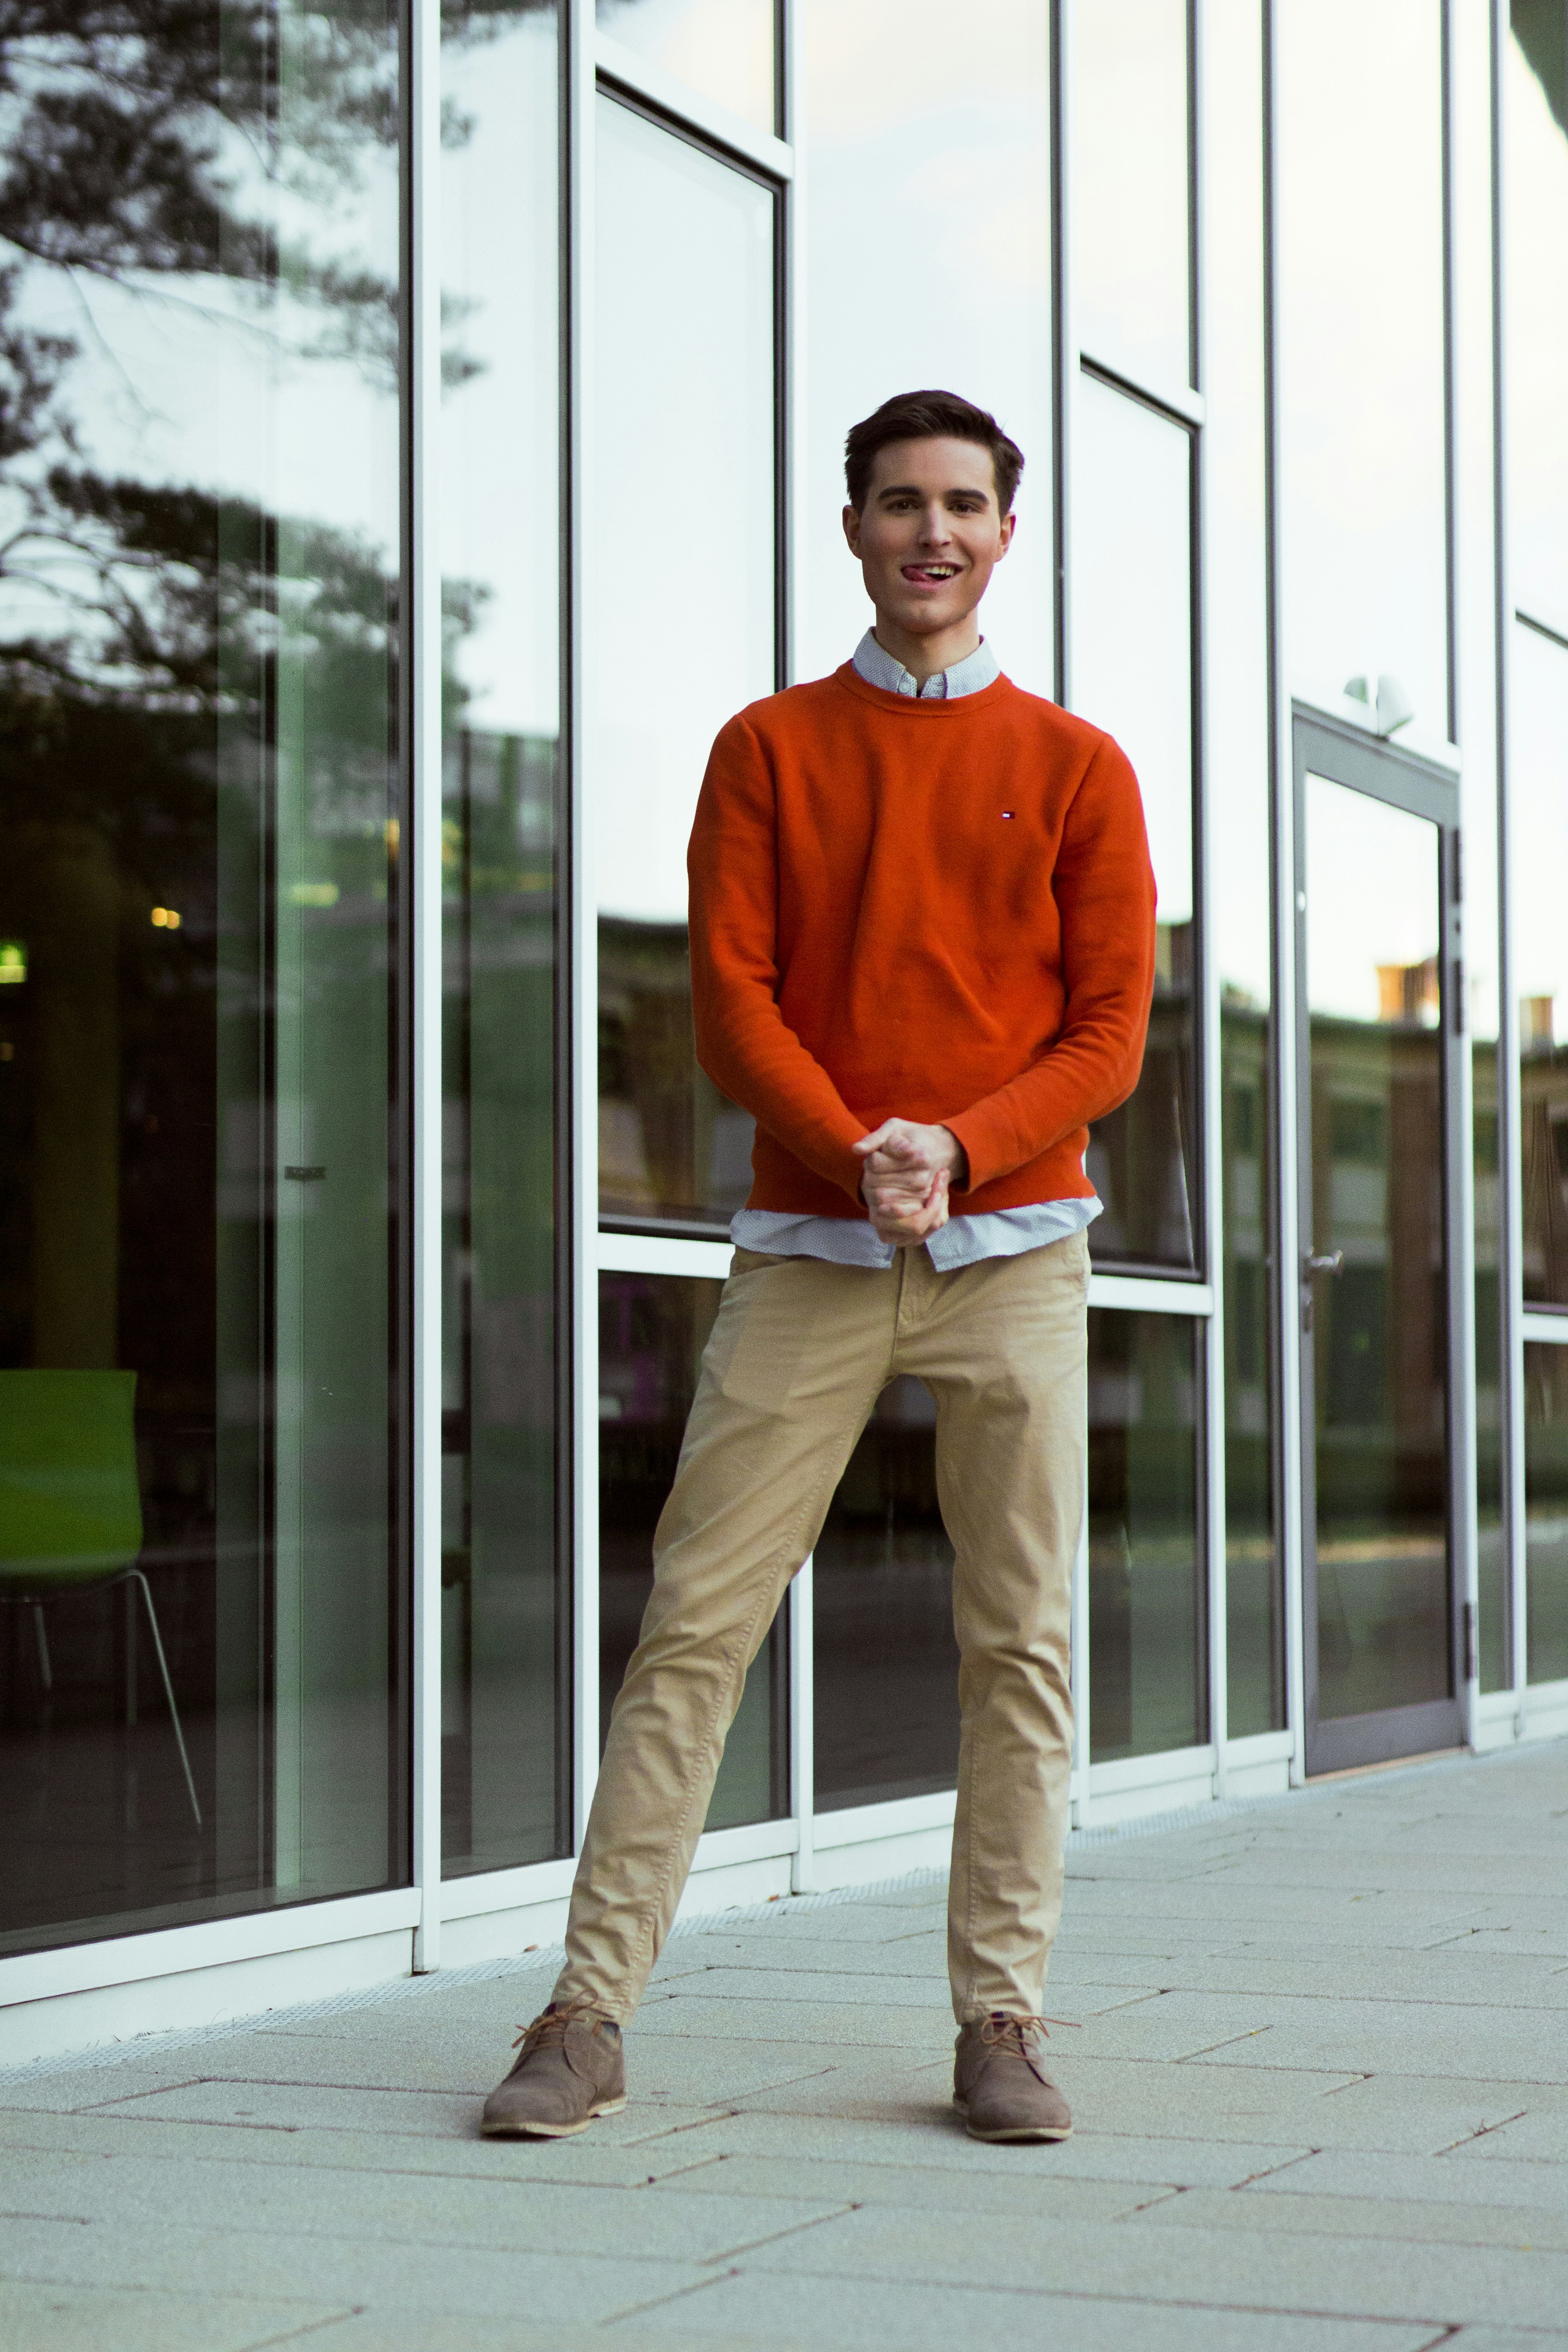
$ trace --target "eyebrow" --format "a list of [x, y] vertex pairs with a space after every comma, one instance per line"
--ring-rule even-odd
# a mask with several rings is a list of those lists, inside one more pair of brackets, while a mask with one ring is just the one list
[[[923, 495], [919, 485], [912, 484], [886, 485], [877, 495], [879, 499], [895, 497], [920, 497]], [[943, 498], [963, 497], [973, 498], [984, 502], [991, 493], [976, 486], [963, 486], [953, 485], [940, 493]]]

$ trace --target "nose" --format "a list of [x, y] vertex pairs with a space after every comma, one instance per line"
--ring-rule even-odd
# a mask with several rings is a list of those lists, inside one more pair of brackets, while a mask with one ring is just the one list
[[928, 547], [945, 545], [949, 541], [951, 534], [945, 510], [940, 503], [933, 501], [923, 511], [921, 536], [921, 544]]

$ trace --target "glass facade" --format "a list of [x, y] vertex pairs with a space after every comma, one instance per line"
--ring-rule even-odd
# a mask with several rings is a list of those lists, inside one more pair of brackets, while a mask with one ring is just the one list
[[[1324, 1767], [1320, 1722], [1369, 1761], [1451, 1739], [1491, 1746], [1568, 1723], [1562, 1395], [1568, 1370], [1568, 18], [1561, 0], [1511, 0], [1497, 44], [1499, 148], [1477, 26], [1420, 0], [973, 2], [959, 44], [937, 0], [195, 1], [8, 30], [7, 204], [0, 208], [0, 1979], [40, 1952], [177, 1927], [195, 1968], [338, 1934], [412, 1932], [417, 1965], [484, 1955], [564, 1885], [651, 1577], [653, 1540], [751, 1175], [752, 1120], [698, 1069], [691, 1035], [685, 845], [712, 736], [742, 705], [846, 662], [871, 616], [841, 531], [845, 431], [895, 391], [944, 385], [992, 409], [1026, 451], [1016, 536], [983, 617], [1007, 675], [1111, 731], [1139, 772], [1159, 894], [1154, 1011], [1136, 1090], [1091, 1129], [1089, 1500], [1076, 1584], [1077, 1820], [1284, 1786]], [[810, 1561], [747, 1680], [697, 1865], [779, 1893], [932, 1859], [956, 1779], [956, 1650], [928, 1391], [900, 1379], [874, 1402]]]
[[407, 1595], [401, 1467], [405, 782], [400, 727], [399, 45], [395, 10], [256, 6], [147, 14], [126, 34], [96, 20], [19, 40], [5, 271], [0, 818], [0, 1623], [5, 1639], [0, 1949], [398, 1885], [407, 1878]]

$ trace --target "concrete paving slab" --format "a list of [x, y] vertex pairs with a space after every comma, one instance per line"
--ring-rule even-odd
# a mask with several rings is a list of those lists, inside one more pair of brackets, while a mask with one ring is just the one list
[[1415, 2244], [1492, 2246], [1525, 2252], [1568, 2252], [1568, 2208], [1544, 2209], [1522, 2203], [1424, 2201], [1419, 2199], [1298, 2191], [1268, 2195], [1266, 2182], [1256, 2191], [1188, 2190], [1173, 2197], [1160, 2218], [1175, 2227], [1249, 2229], [1268, 2235], [1283, 2232], [1333, 2238], [1377, 2238]]
[[870, 2043], [894, 2051], [933, 2052], [952, 2039], [952, 2007], [927, 2000], [915, 2007], [832, 2000], [747, 1999], [742, 2004], [722, 1994], [693, 1991], [643, 2006], [627, 2034], [628, 2074], [634, 2048], [645, 2048], [653, 2038], [698, 2038], [704, 2042], [763, 2041], [810, 2047], [824, 2063], [838, 2050], [860, 2050]]
[[90, 2228], [46, 2221], [7, 2224], [0, 2232], [0, 2261], [5, 2275], [29, 2283], [109, 2286], [298, 2304], [314, 2311], [343, 2305], [511, 2316], [526, 2312], [531, 2321], [602, 2322], [700, 2282], [708, 2273], [697, 2263], [605, 2255], [550, 2254], [468, 2247], [401, 2245], [380, 2239], [213, 2231], [170, 2224], [152, 2239], [145, 2230]]
[[84, 2161], [108, 2157], [129, 2157], [141, 2164], [172, 2158], [207, 2166], [252, 2164], [290, 2168], [438, 2176], [457, 2179], [548, 2179], [633, 2188], [698, 2159], [684, 2155], [683, 2127], [693, 2116], [706, 2125], [723, 2120], [711, 2110], [682, 2111], [675, 2122], [661, 2109], [659, 2126], [652, 2126], [645, 2110], [637, 2137], [625, 2145], [600, 2133], [626, 2117], [606, 2118], [593, 2133], [556, 2142], [445, 2137], [316, 2128], [280, 2130], [251, 2126], [143, 2121], [123, 2116], [47, 2116], [18, 2119], [19, 2129], [0, 2138], [0, 2179], [8, 2179], [31, 2160], [71, 2152]]
[[1342, 2198], [1414, 2200], [1439, 2215], [1446, 2207], [1524, 2206], [1568, 2215], [1568, 2163], [1517, 2161], [1505, 2165], [1479, 2167], [1454, 2160], [1466, 2153], [1464, 2147], [1445, 2156], [1415, 2156], [1342, 2148], [1321, 2149], [1256, 2180], [1252, 2186], [1282, 2195], [1326, 2193]]
[[[1568, 2011], [1496, 2009], [1438, 2001], [1358, 2000], [1280, 1995], [1270, 1998], [1262, 2028], [1268, 2033], [1268, 2061], [1290, 2066], [1442, 2076], [1450, 2079], [1501, 2080], [1568, 2086]], [[1260, 2053], [1234, 2042], [1206, 2053], [1205, 2063], [1258, 2063]], [[1170, 2002], [1194, 2003], [1194, 2017], [1225, 2013], [1220, 1999], [1173, 1993]], [[1096, 2036], [1131, 2013], [1123, 2011], [1096, 2025]]]
[[1568, 2011], [1568, 1970], [1545, 1955], [1478, 1953], [1466, 1946], [1446, 1946], [1422, 1951], [1341, 1951], [1327, 1967], [1321, 1953], [1303, 1955], [1298, 1946], [1258, 1940], [1229, 1950], [1166, 1954], [1157, 1965], [1140, 1956], [1056, 1954], [1051, 1973], [1053, 1989], [1082, 1981], [1111, 1993], [1118, 1985], [1244, 1996], [1296, 1995], [1304, 1999], [1428, 2001], [1500, 2010]]
[[1436, 2155], [1450, 2150], [1466, 2155], [1487, 2150], [1492, 2136], [1529, 2116], [1536, 2129], [1517, 2152], [1532, 2158], [1552, 2153], [1540, 2140], [1562, 2142], [1568, 2130], [1568, 2095], [1558, 2086], [1404, 2075], [1392, 2071], [1358, 2078], [1327, 2097], [1313, 2116], [1311, 2137], [1324, 2147], [1386, 2148], [1396, 2152]]
[[1483, 2326], [1463, 2327], [1448, 2341], [1456, 2352], [1568, 2352], [1568, 2331], [1525, 2331]]
[[[712, 1962], [700, 1971], [658, 1990], [657, 1999], [646, 1999], [631, 2030], [640, 2033], [656, 2015], [681, 2016], [710, 1998], [727, 2001], [743, 1990], [748, 2014], [755, 2004], [809, 2003], [824, 2009], [852, 2008], [863, 2018], [867, 2009], [895, 2008], [921, 2012], [935, 2019], [939, 2031], [951, 2029], [952, 2007], [945, 1970], [939, 1975], [929, 1970], [863, 1973], [800, 1967], [778, 1969], [771, 1965], [771, 1954], [755, 1951], [741, 1962]], [[1118, 1989], [1109, 1996], [1114, 2000], [1124, 1997]]]
[[289, 2305], [220, 2299], [206, 2294], [172, 2294], [0, 2280], [0, 2340], [9, 2352], [260, 2352], [260, 2347], [279, 2345], [305, 2329], [321, 2330], [343, 2313]]
[[[617, 2352], [689, 2352], [690, 2336], [647, 2329], [636, 2319], [616, 2326], [613, 2334], [603, 2328], [562, 2323], [541, 2327], [525, 2321], [465, 2315], [460, 2319], [426, 2312], [402, 2314], [378, 2308], [353, 2314], [325, 2327], [299, 2347], [299, 2352], [608, 2352], [612, 2344]], [[754, 2336], [720, 2336], [703, 2338], [703, 2352], [756, 2352]], [[791, 2352], [809, 2352], [799, 2338], [787, 2338]]]
[[[787, 2305], [774, 2285], [748, 2265], [656, 2314], [639, 2315], [638, 2326], [657, 2316], [685, 2330], [687, 2343], [707, 2348], [717, 2341], [738, 2341], [757, 2352], [833, 2346], [844, 2352], [1429, 2352], [1436, 2339], [1431, 2326], [1350, 2320], [1319, 2315], [1236, 2313], [1205, 2307], [1184, 2309], [1123, 2296], [1089, 2297], [999, 2291], [986, 2284], [960, 2286], [796, 2275], [789, 2280]], [[637, 2342], [635, 2326], [625, 2322], [605, 2331], [606, 2347]]]
[[751, 2196], [765, 2201], [782, 2199], [804, 2202], [832, 2198], [840, 2211], [861, 2206], [890, 2205], [905, 2210], [1027, 2218], [1063, 2227], [1082, 2221], [1114, 2221], [1138, 2210], [1151, 2200], [1180, 2193], [1173, 2188], [1069, 2177], [1039, 2163], [1026, 2169], [974, 2171], [857, 2161], [832, 2162], [820, 2157], [762, 2158], [717, 2156], [658, 2182], [652, 2202], [658, 2204], [667, 2197]]
[[4, 2203], [26, 2205], [27, 2217], [115, 2229], [155, 2226], [162, 2216], [178, 2212], [185, 2227], [233, 2233], [254, 2231], [308, 2238], [390, 2239], [399, 2243], [595, 2255], [610, 2248], [624, 2257], [712, 2263], [733, 2255], [748, 2245], [828, 2217], [848, 2205], [840, 2182], [786, 2196], [730, 2191], [718, 2168], [705, 2166], [708, 2187], [684, 2198], [668, 2212], [644, 2189], [542, 2180], [523, 2168], [511, 2179], [390, 2178], [324, 2168], [309, 2171], [165, 2159], [54, 2158], [37, 2159]]
[[[927, 1982], [946, 1999], [945, 1931], [871, 1943], [862, 1939], [840, 1942], [826, 1935], [811, 1935], [801, 1929], [785, 1935], [769, 1927], [744, 1933], [689, 1939], [692, 1962], [674, 1981], [689, 1984], [693, 1976], [710, 1969], [757, 1968], [777, 1974], [826, 1973], [858, 1981], [908, 1978]], [[665, 1981], [657, 1971], [653, 1984]]]
[[[1553, 2326], [1568, 2308], [1568, 2256], [1546, 2252], [1171, 2226], [1159, 2217], [1179, 2209], [1179, 2199], [1112, 2224], [1079, 2222], [1068, 2233], [1018, 2230], [987, 2232], [981, 2273], [990, 2284], [1022, 2292], [1051, 2292], [1273, 2313], [1295, 2311], [1439, 2326], [1480, 2319], [1519, 2326]], [[922, 2216], [866, 2207], [753, 2253], [744, 2267], [752, 2272], [879, 2276], [895, 2282], [961, 2284], [976, 2273], [975, 2249], [959, 2233], [936, 2232]]]
[[[918, 2134], [901, 2111], [891, 2118], [858, 2119], [822, 2114], [785, 2115], [747, 2111], [714, 2117], [709, 2125], [678, 2136], [689, 2150], [772, 2159], [884, 2166], [914, 2165], [942, 2176], [963, 2175], [1093, 2179], [1151, 2185], [1237, 2186], [1300, 2158], [1302, 2148], [1259, 2143], [1148, 2138], [1076, 2132], [1068, 2142], [1025, 2150], [972, 2140], [952, 2108], [935, 2097], [918, 2113]], [[666, 2143], [646, 2142], [638, 2152], [655, 2159]]]
[[1521, 2160], [1568, 2163], [1568, 2103], [1547, 2102], [1537, 2093], [1521, 2099], [1521, 2113], [1453, 2152], [1458, 2157], [1469, 2160], [1513, 2162]]

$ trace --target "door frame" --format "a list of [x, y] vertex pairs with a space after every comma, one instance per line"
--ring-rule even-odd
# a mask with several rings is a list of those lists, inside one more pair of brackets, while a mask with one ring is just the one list
[[[1458, 1747], [1466, 1738], [1467, 1686], [1472, 1636], [1468, 1511], [1464, 1470], [1469, 1400], [1464, 1375], [1464, 1339], [1468, 1331], [1462, 1171], [1467, 1145], [1464, 1060], [1468, 1048], [1461, 945], [1460, 779], [1452, 768], [1298, 702], [1292, 705], [1291, 893], [1295, 1015], [1295, 1162], [1297, 1264], [1289, 1292], [1297, 1304], [1287, 1330], [1299, 1364], [1300, 1608], [1304, 1756], [1307, 1777]], [[1313, 1198], [1310, 1040], [1306, 959], [1305, 837], [1306, 779], [1310, 772], [1435, 824], [1439, 833], [1439, 1018], [1446, 1276], [1445, 1486], [1448, 1525], [1450, 1695], [1444, 1698], [1331, 1720], [1320, 1721], [1316, 1535], [1316, 1362], [1306, 1305], [1311, 1294], [1304, 1263], [1312, 1245]]]

